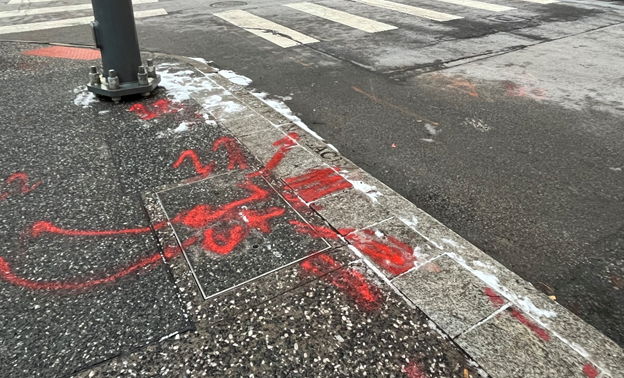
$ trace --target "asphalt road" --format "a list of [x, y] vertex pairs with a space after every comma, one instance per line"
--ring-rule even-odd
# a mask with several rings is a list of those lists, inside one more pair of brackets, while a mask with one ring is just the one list
[[[136, 10], [163, 9], [168, 13], [138, 21], [143, 49], [205, 58], [253, 79], [253, 87], [281, 97], [306, 123], [342, 153], [527, 280], [624, 346], [624, 105], [624, 4], [620, 1], [564, 1], [548, 4], [525, 1], [487, 0], [491, 3], [516, 9], [479, 9], [433, 0], [405, 1], [401, 3], [445, 13], [443, 22], [384, 8], [388, 3], [366, 3], [342, 0], [323, 1], [318, 4], [382, 23], [386, 26], [325, 11], [325, 17], [334, 17], [334, 22], [309, 13], [319, 8], [292, 9], [286, 1], [231, 1], [175, 0], [136, 5]], [[89, 16], [89, 9], [40, 14], [10, 13], [0, 17], [0, 39], [92, 44], [88, 27], [79, 26], [8, 33], [15, 25]], [[31, 10], [82, 2], [0, 4], [0, 11]], [[278, 29], [250, 16], [233, 10], [242, 10], [290, 29]], [[373, 33], [357, 29], [353, 25], [390, 29]], [[250, 31], [234, 25], [232, 21], [249, 23]]]

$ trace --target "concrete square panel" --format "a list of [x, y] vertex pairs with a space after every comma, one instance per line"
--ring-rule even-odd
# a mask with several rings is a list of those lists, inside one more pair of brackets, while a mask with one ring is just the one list
[[290, 221], [305, 222], [306, 220], [285, 201], [263, 177], [248, 178], [240, 171], [221, 175], [158, 193], [161, 203], [175, 231], [180, 244], [205, 298], [209, 297], [258, 277], [317, 252], [327, 249], [329, 245], [325, 240], [298, 232]]

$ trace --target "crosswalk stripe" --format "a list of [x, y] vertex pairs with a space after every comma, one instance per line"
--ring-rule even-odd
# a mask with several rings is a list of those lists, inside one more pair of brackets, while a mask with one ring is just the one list
[[437, 0], [437, 1], [473, 8], [485, 10], [489, 11], [498, 12], [507, 11], [516, 9], [512, 7], [494, 4], [479, 1], [471, 0]]
[[[83, 4], [64, 6], [49, 7], [29, 9], [22, 9], [18, 10], [4, 11], [0, 12], [0, 18], [16, 17], [42, 14], [55, 13], [74, 11], [91, 9], [93, 4], [87, 3], [88, 4]], [[159, 0], [134, 0], [132, 4], [140, 4], [155, 3]]]
[[286, 4], [287, 7], [338, 23], [370, 33], [380, 32], [397, 29], [397, 27], [348, 13], [308, 2], [302, 2], [300, 3], [296, 3]]
[[[59, 20], [12, 25], [0, 27], [0, 34], [7, 34], [31, 31], [42, 30], [64, 27], [74, 26], [88, 24], [93, 20], [93, 16], [86, 16], [88, 17], [83, 17]], [[143, 18], [163, 15], [167, 15], [166, 9], [158, 8], [160, 9], [147, 10], [134, 12], [136, 18]]]
[[353, 0], [355, 1], [364, 4], [408, 14], [433, 20], [438, 21], [447, 21], [464, 18], [463, 17], [435, 11], [431, 10], [394, 2], [385, 0]]
[[[22, 4], [26, 5], [32, 3], [38, 3], [53, 2], [57, 2], [60, 0], [11, 0], [6, 4], [10, 5], [17, 4]], [[141, 0], [133, 0], [134, 5], [139, 3], [137, 2]]]
[[267, 40], [281, 47], [286, 48], [296, 46], [302, 44], [306, 44], [319, 42], [318, 40], [281, 25], [242, 10], [232, 10], [213, 14], [216, 16], [251, 33]]
[[557, 0], [520, 0], [522, 1], [534, 3], [543, 4], [548, 4], [560, 2]]

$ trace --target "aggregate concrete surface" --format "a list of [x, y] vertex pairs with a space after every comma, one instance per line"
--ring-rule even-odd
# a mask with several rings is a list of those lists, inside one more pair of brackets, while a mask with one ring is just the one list
[[[40, 45], [1, 43], [2, 88], [12, 88], [14, 102], [3, 102], [3, 167], [0, 282], [1, 302], [0, 369], [6, 376], [129, 375], [140, 374], [173, 376], [263, 374], [287, 376], [291, 373], [320, 376], [364, 374], [445, 377], [473, 377], [486, 374], [421, 311], [411, 307], [358, 256], [316, 236], [287, 249], [281, 242], [298, 234], [285, 229], [293, 218], [321, 223], [284, 192], [271, 194], [277, 183], [269, 174], [247, 176], [263, 166], [233, 140], [196, 102], [188, 98], [171, 101], [161, 89], [148, 101], [117, 104], [93, 99], [83, 88], [87, 62], [20, 55]], [[181, 238], [180, 225], [211, 224], [213, 212], [225, 214], [221, 224]], [[235, 260], [244, 251], [270, 255], [251, 264]], [[215, 291], [231, 289], [206, 301], [201, 289], [219, 278]], [[230, 272], [212, 270], [213, 279], [200, 273], [220, 258]], [[215, 253], [212, 259], [187, 260], [190, 253]], [[243, 201], [256, 195], [265, 201], [260, 208]], [[277, 174], [302, 173], [296, 157], [291, 169]], [[243, 229], [244, 247], [232, 242]], [[246, 190], [237, 193], [231, 186], [236, 181]], [[157, 196], [156, 205], [150, 205], [150, 193]], [[190, 249], [189, 240], [202, 248]], [[166, 223], [158, 219], [171, 216]]]

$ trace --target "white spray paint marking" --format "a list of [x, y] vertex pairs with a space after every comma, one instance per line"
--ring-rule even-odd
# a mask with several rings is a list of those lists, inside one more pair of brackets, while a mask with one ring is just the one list
[[85, 108], [91, 107], [91, 104], [98, 102], [97, 97], [93, 93], [88, 91], [86, 86], [81, 86], [73, 90], [76, 95], [73, 101], [75, 105]]
[[468, 265], [462, 257], [452, 252], [448, 252], [447, 255], [452, 258], [466, 269], [476, 276], [489, 286], [501, 294], [519, 307], [525, 312], [539, 319], [543, 317], [552, 318], [557, 316], [556, 312], [539, 308], [533, 304], [530, 298], [518, 296], [500, 284], [499, 279], [493, 274], [476, 269]]
[[218, 73], [221, 77], [222, 76], [230, 81], [235, 84], [237, 84], [243, 86], [248, 86], [252, 83], [251, 79], [245, 76], [237, 74], [234, 72], [230, 70], [219, 70]]
[[348, 182], [352, 184], [353, 188], [363, 193], [374, 203], [378, 203], [378, 197], [382, 196], [382, 193], [379, 192], [376, 187], [368, 184], [362, 181], [349, 178], [349, 171], [343, 170], [339, 172]]
[[268, 94], [264, 92], [252, 92], [253, 95], [285, 117], [305, 131], [312, 136], [317, 139], [324, 142], [324, 139], [315, 132], [308, 127], [300, 118], [293, 114], [292, 110], [282, 101], [270, 98]]

